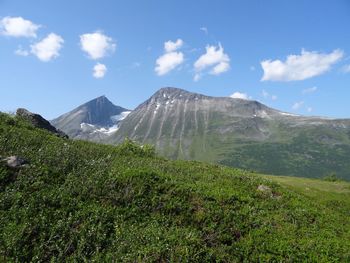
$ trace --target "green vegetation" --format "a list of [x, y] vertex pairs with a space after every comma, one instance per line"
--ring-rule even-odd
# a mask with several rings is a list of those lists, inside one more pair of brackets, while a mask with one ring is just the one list
[[[350, 163], [349, 159], [350, 153], [350, 146], [348, 143], [338, 142], [333, 138], [325, 136], [328, 132], [321, 128], [315, 129], [306, 133], [302, 132], [294, 137], [291, 136], [291, 141], [282, 142], [260, 142], [238, 141], [235, 147], [222, 154], [222, 158], [219, 163], [230, 166], [246, 169], [251, 169], [262, 173], [266, 173], [278, 175], [288, 175], [300, 177], [319, 178], [323, 178], [337, 170], [337, 178], [350, 181]], [[333, 139], [335, 142], [330, 143]], [[321, 141], [326, 139], [326, 142]]]
[[[43, 130], [35, 129], [23, 121], [0, 113], [0, 157], [15, 155], [28, 159], [29, 165], [18, 169], [10, 169], [0, 163], [0, 261], [49, 261], [54, 262], [71, 261], [166, 262], [270, 262], [350, 262], [349, 184], [344, 182], [333, 182], [310, 180], [308, 184], [311, 191], [304, 190], [301, 182], [289, 183], [287, 179], [276, 179], [222, 166], [186, 161], [171, 161], [155, 156], [153, 147], [136, 145], [129, 140], [120, 146], [103, 145], [59, 138]], [[345, 192], [333, 190], [336, 184], [341, 184]], [[263, 184], [268, 191], [256, 190]]]

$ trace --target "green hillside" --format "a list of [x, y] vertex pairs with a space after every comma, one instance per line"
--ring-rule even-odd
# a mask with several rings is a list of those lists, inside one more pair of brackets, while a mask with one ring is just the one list
[[37, 262], [89, 261], [102, 262], [315, 262], [350, 262], [350, 193], [350, 184], [343, 182], [323, 182], [314, 179], [307, 182], [309, 190], [304, 187], [302, 179], [283, 177], [278, 178], [255, 174], [242, 170], [191, 161], [170, 161], [156, 156], [151, 146], [139, 146], [128, 140], [119, 146], [103, 145], [60, 138], [44, 130], [36, 129], [22, 120], [0, 113], [0, 159], [14, 155], [24, 158], [29, 163], [19, 169], [9, 168], [2, 161], [0, 166], [0, 261]]

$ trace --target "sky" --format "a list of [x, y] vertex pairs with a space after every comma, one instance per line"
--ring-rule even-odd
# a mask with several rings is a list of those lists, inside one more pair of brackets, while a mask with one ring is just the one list
[[325, 116], [333, 118], [350, 118], [350, 0], [289, 1], [285, 0], [195, 0], [103, 0], [95, 1], [77, 0], [73, 1], [59, 0], [0, 0], [0, 111], [15, 111], [19, 106], [40, 114], [48, 119], [52, 119], [96, 97], [104, 95], [117, 105], [132, 109], [147, 99], [161, 87], [176, 87], [211, 96], [228, 96], [259, 101], [271, 107], [287, 112], [306, 115]]

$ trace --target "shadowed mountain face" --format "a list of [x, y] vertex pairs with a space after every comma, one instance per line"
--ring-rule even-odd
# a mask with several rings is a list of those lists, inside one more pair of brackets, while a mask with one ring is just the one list
[[339, 176], [350, 179], [350, 124], [350, 120], [334, 120], [316, 117], [305, 117], [282, 112], [268, 107], [256, 101], [237, 99], [226, 97], [211, 97], [188, 92], [184, 90], [175, 88], [163, 88], [129, 114], [120, 125], [118, 131], [105, 139], [109, 143], [119, 143], [128, 137], [141, 143], [149, 143], [155, 145], [159, 154], [176, 159], [192, 159], [213, 162], [255, 170], [266, 173], [313, 177], [320, 177], [335, 171]]
[[51, 121], [54, 126], [68, 134], [72, 138], [85, 139], [90, 140], [99, 141], [108, 136], [108, 135], [116, 130], [119, 123], [130, 111], [124, 108], [115, 105], [104, 96], [101, 96], [84, 104], [69, 112]]

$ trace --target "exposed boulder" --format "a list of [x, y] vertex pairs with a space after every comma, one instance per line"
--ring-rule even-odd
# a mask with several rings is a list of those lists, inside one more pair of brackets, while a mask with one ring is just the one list
[[67, 138], [69, 137], [65, 134], [65, 133], [60, 130], [56, 129], [55, 127], [50, 124], [50, 122], [43, 118], [41, 115], [33, 113], [23, 108], [18, 108], [15, 115], [23, 119], [24, 119], [33, 125], [34, 127], [44, 129], [51, 132], [60, 137]]
[[257, 190], [264, 193], [271, 193], [272, 191], [270, 187], [262, 184], [258, 186]]
[[28, 161], [23, 158], [16, 156], [12, 156], [2, 159], [2, 163], [3, 161], [7, 167], [14, 168], [20, 168], [28, 164]]

